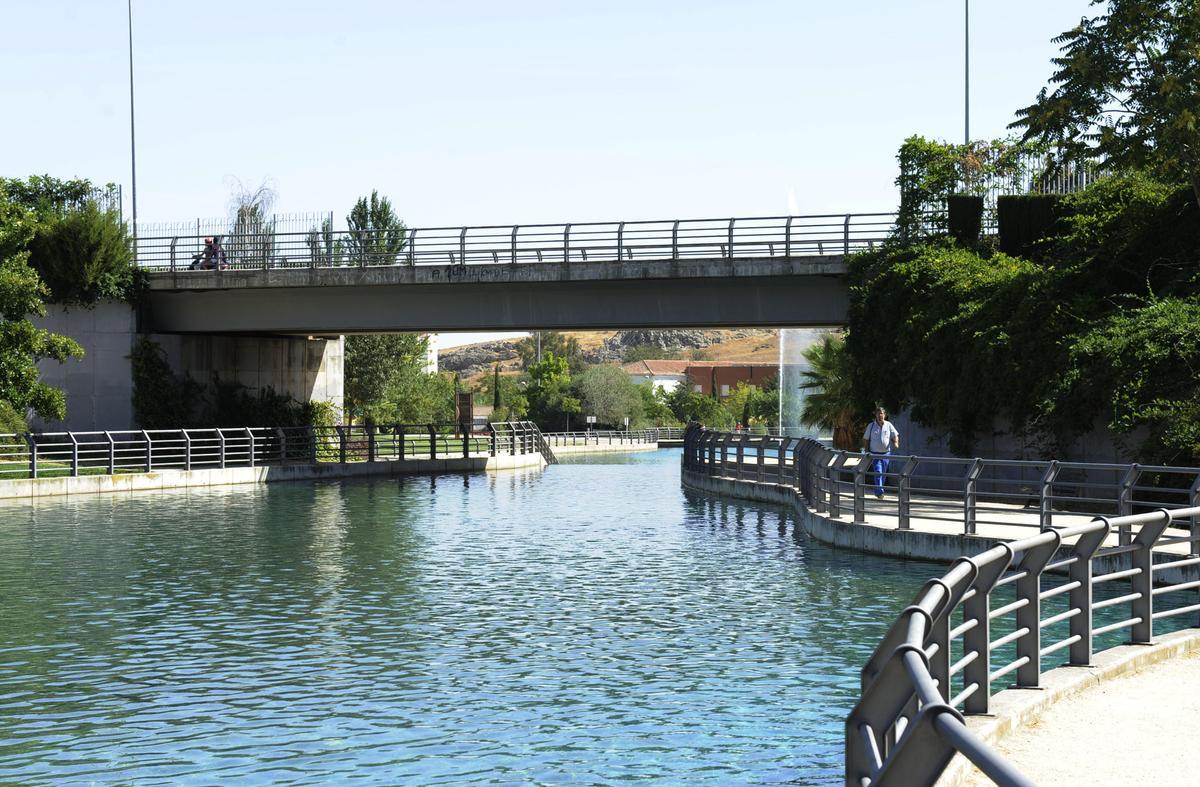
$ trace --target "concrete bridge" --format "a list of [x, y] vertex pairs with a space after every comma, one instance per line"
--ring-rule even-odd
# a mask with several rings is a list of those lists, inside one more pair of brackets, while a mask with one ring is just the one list
[[[243, 233], [219, 237], [219, 252], [207, 252], [200, 236], [139, 237], [137, 263], [150, 272], [150, 290], [144, 319], [149, 330], [168, 333], [339, 334], [362, 332], [709, 327], [770, 327], [839, 325], [846, 321], [845, 256], [883, 243], [892, 229], [893, 214], [842, 214], [836, 215], [412, 229], [384, 232]], [[190, 269], [196, 258], [213, 269]]]

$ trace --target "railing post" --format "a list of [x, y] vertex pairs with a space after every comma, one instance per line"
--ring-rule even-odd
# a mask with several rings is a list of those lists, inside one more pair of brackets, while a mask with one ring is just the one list
[[108, 443], [108, 466], [107, 470], [109, 475], [115, 475], [116, 466], [115, 447], [115, 441], [109, 431], [105, 431], [104, 433]]
[[192, 446], [190, 436], [185, 428], [181, 433], [183, 435], [185, 448], [185, 454], [184, 461], [185, 471], [191, 471], [192, 459]]
[[465, 428], [462, 430], [463, 450], [463, 458], [469, 458], [469, 450], [471, 435], [470, 428]]
[[376, 461], [376, 446], [375, 429], [373, 423], [369, 422], [365, 426], [368, 436], [368, 462], [372, 463]]
[[977, 533], [977, 482], [985, 464], [981, 458], [975, 458], [968, 470], [965, 477], [964, 492], [964, 534], [973, 535]]
[[976, 592], [962, 603], [964, 624], [970, 622], [975, 624], [963, 633], [963, 647], [964, 659], [974, 652], [974, 658], [965, 665], [962, 672], [964, 687], [976, 686], [975, 691], [965, 698], [964, 711], [970, 714], [987, 714], [990, 706], [990, 626], [989, 616], [991, 591], [1011, 562], [1013, 553], [1006, 545], [1002, 545], [1007, 551], [1007, 559], [993, 561], [982, 566], [976, 563], [978, 573], [972, 587]]
[[870, 462], [868, 458], [871, 454], [859, 454], [857, 463], [854, 469], [853, 482], [853, 491], [852, 518], [854, 522], [865, 522], [865, 488], [866, 470]]
[[564, 264], [569, 263], [569, 256], [570, 246], [569, 241], [571, 226], [569, 223], [565, 225], [564, 231], [563, 248], [564, 256], [563, 260]]
[[286, 465], [288, 461], [288, 457], [287, 434], [283, 428], [276, 428], [275, 431], [280, 447], [280, 465]]
[[765, 464], [765, 454], [769, 438], [764, 437], [760, 439], [757, 449], [757, 464], [756, 481], [762, 482], [764, 478]]
[[29, 471], [31, 479], [38, 479], [37, 444], [31, 433], [25, 433], [24, 438], [29, 449], [30, 463], [30, 467]]
[[339, 425], [335, 427], [339, 440], [339, 464], [345, 464], [347, 460], [347, 438], [344, 426]]
[[1161, 517], [1154, 521], [1143, 524], [1133, 542], [1137, 549], [1131, 553], [1132, 568], [1140, 569], [1138, 573], [1131, 577], [1131, 592], [1138, 594], [1130, 603], [1131, 618], [1141, 618], [1131, 628], [1131, 642], [1135, 644], [1148, 644], [1152, 642], [1153, 634], [1153, 546], [1172, 520], [1167, 509], [1160, 509]]
[[734, 258], [734, 226], [736, 219], [734, 218], [730, 218], [728, 228], [728, 256], [731, 262]]
[[744, 436], [739, 436], [736, 449], [736, 473], [735, 477], [740, 480], [743, 478], [744, 446], [746, 437]]
[[843, 254], [847, 256], [850, 254], [850, 228], [851, 214], [846, 214], [843, 227]]
[[[1133, 463], [1129, 468], [1120, 484], [1118, 500], [1118, 516], [1127, 516], [1133, 513], [1132, 499], [1133, 495], [1133, 489], [1141, 473], [1139, 464]], [[1132, 538], [1130, 525], [1126, 524], [1120, 526], [1118, 532], [1119, 545], [1126, 545], [1130, 543]]]
[[1044, 544], [1028, 549], [1016, 570], [1027, 572], [1025, 576], [1017, 580], [1015, 589], [1016, 599], [1027, 602], [1015, 612], [1015, 625], [1017, 630], [1025, 629], [1026, 633], [1018, 637], [1015, 643], [1017, 660], [1025, 659], [1025, 663], [1017, 668], [1015, 685], [1025, 688], [1034, 688], [1040, 685], [1041, 631], [1041, 614], [1040, 597], [1042, 572], [1061, 544], [1061, 537], [1057, 532], [1051, 531], [1052, 536]]
[[216, 431], [218, 437], [219, 453], [219, 467], [225, 470], [227, 462], [226, 439], [222, 430], [218, 428]]
[[672, 235], [672, 255], [671, 259], [676, 261], [679, 259], [678, 236], [678, 229], [680, 222], [678, 219], [673, 222]]
[[903, 466], [898, 483], [898, 529], [907, 530], [911, 529], [911, 478], [917, 464], [917, 456], [910, 455]]
[[618, 226], [617, 237], [617, 261], [621, 262], [623, 258], [624, 245], [623, 242], [623, 234], [625, 225], [625, 221], [621, 221]]
[[395, 424], [392, 430], [396, 436], [397, 442], [397, 448], [398, 460], [404, 460], [406, 457], [406, 432], [403, 425]]
[[256, 466], [255, 453], [255, 439], [253, 433], [250, 428], [246, 428], [245, 431], [248, 441], [248, 457], [249, 467], [253, 468]]
[[830, 517], [835, 519], [840, 517], [841, 513], [840, 499], [841, 495], [841, 481], [840, 476], [841, 470], [848, 457], [845, 452], [838, 452], [833, 457], [831, 462], [826, 469], [826, 477], [829, 484], [827, 488], [828, 498], [828, 505]]
[[1040, 529], [1047, 530], [1052, 527], [1053, 484], [1059, 472], [1059, 464], [1057, 460], [1051, 460], [1040, 482], [1039, 497], [1039, 521]]
[[309, 453], [310, 463], [314, 465], [318, 463], [317, 431], [315, 427], [311, 425], [307, 427], [309, 439]]
[[792, 241], [792, 235], [791, 228], [792, 230], [793, 217], [789, 216], [786, 221], [785, 228], [785, 257], [791, 257]]
[[463, 227], [460, 233], [459, 243], [460, 259], [460, 265], [466, 265], [466, 244], [465, 240], [468, 227]]
[[433, 424], [428, 424], [427, 428], [430, 440], [430, 456], [431, 460], [436, 460], [437, 456], [437, 435], [435, 427]]
[[411, 266], [415, 265], [415, 246], [418, 229], [411, 229], [408, 234], [408, 264]]
[[146, 443], [146, 472], [153, 472], [152, 440], [146, 430], [142, 430], [141, 433]]
[[170, 270], [175, 273], [176, 270], [176, 249], [178, 237], [172, 237], [169, 249], [170, 249]]
[[496, 430], [493, 424], [489, 423], [488, 425], [489, 439], [489, 456], [493, 457], [497, 456], [497, 439]]
[[776, 480], [779, 485], [786, 485], [786, 472], [787, 458], [794, 438], [784, 437], [777, 449], [777, 469]]
[[79, 474], [79, 450], [78, 441], [73, 432], [68, 432], [68, 437], [70, 438], [72, 445], [71, 468], [71, 475], [76, 478]]
[[1093, 649], [1093, 581], [1092, 560], [1111, 530], [1108, 519], [1102, 517], [1095, 520], [1104, 524], [1104, 528], [1080, 535], [1074, 546], [1075, 561], [1069, 566], [1068, 579], [1074, 586], [1069, 592], [1068, 602], [1071, 609], [1078, 609], [1079, 613], [1069, 618], [1069, 636], [1074, 640], [1069, 647], [1070, 664], [1076, 666], [1090, 666]]

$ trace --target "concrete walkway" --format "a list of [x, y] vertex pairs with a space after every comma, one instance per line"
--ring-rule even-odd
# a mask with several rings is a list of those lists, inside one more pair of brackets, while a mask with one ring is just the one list
[[[1035, 718], [992, 744], [993, 748], [1038, 785], [1096, 785], [1160, 787], [1197, 784], [1195, 769], [1186, 744], [1200, 719], [1200, 652], [1195, 652], [1162, 661], [1139, 672], [1102, 682], [1077, 695], [1059, 701]], [[989, 785], [993, 783], [974, 769], [962, 784]]]

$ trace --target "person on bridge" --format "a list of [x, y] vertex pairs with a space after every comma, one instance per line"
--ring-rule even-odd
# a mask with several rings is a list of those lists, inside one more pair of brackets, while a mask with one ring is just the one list
[[863, 450], [872, 453], [871, 470], [875, 474], [874, 495], [880, 499], [884, 492], [884, 482], [889, 463], [886, 457], [899, 448], [899, 432], [887, 418], [886, 410], [882, 407], [876, 407], [874, 419], [867, 425], [862, 438]]
[[191, 265], [189, 266], [191, 270], [199, 269], [203, 270], [224, 269], [228, 268], [227, 256], [221, 246], [221, 237], [204, 237], [204, 247], [202, 251], [193, 256]]

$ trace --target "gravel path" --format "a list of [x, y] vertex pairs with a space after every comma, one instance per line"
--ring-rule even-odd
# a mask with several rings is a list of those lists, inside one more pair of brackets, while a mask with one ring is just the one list
[[[1191, 742], [1200, 721], [1200, 651], [1185, 656], [1164, 661], [1132, 675], [1110, 680], [1052, 706], [1036, 722], [1006, 737], [995, 748], [1038, 785], [1141, 785], [1157, 787], [1199, 784], [1198, 765]], [[991, 781], [975, 770], [964, 783], [970, 785], [991, 785]]]

